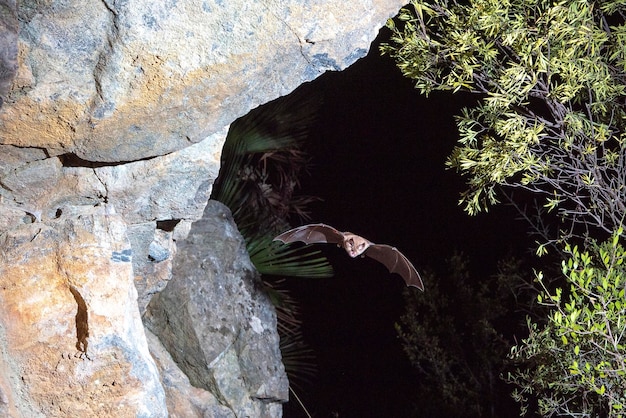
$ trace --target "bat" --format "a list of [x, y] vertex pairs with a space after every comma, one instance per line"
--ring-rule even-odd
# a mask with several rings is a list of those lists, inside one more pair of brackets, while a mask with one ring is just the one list
[[322, 243], [334, 243], [341, 247], [353, 258], [364, 255], [372, 258], [386, 266], [390, 273], [397, 273], [403, 278], [408, 286], [416, 287], [423, 291], [424, 287], [420, 275], [410, 261], [398, 250], [394, 247], [387, 245], [376, 244], [362, 237], [350, 232], [342, 232], [330, 226], [321, 223], [301, 226], [282, 233], [274, 238], [274, 241], [280, 241], [286, 244], [296, 242], [304, 242], [305, 244]]

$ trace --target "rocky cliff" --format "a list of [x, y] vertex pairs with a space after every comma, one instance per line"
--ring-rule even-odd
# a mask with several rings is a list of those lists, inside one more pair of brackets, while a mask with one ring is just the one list
[[281, 416], [280, 403], [287, 399], [287, 383], [280, 360], [273, 309], [258, 287], [258, 281], [226, 208], [207, 202], [218, 171], [221, 148], [230, 123], [253, 108], [282, 95], [329, 70], [342, 70], [366, 53], [380, 26], [401, 7], [403, 1], [273, 0], [253, 1], [191, 0], [21, 0], [0, 0], [0, 227], [0, 416], [16, 417], [61, 416], [180, 416]]

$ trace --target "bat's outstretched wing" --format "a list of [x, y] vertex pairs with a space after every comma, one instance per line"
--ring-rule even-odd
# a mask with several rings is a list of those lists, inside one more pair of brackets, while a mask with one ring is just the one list
[[[396, 273], [402, 276], [408, 286], [413, 286], [423, 290], [424, 286], [419, 274], [410, 261], [399, 251], [395, 248], [387, 245], [373, 244], [359, 236], [353, 234], [347, 233], [349, 238], [354, 239], [358, 238], [368, 244], [364, 254], [378, 261], [386, 266], [391, 273]], [[283, 243], [302, 242], [306, 244], [319, 243], [334, 243], [344, 246], [344, 240], [347, 236], [343, 233], [332, 227], [324, 224], [309, 224], [286, 231], [274, 238], [274, 240], [282, 241]]]
[[332, 243], [339, 244], [343, 243], [344, 238], [344, 234], [333, 227], [321, 223], [319, 224], [311, 224], [298, 227], [282, 233], [273, 239], [286, 243], [290, 243], [300, 241], [306, 244], [319, 243]]
[[416, 287], [423, 291], [424, 287], [423, 283], [419, 274], [410, 261], [399, 251], [394, 247], [386, 245], [372, 244], [367, 249], [364, 254], [378, 261], [386, 266], [391, 273], [396, 273], [403, 277], [407, 285]]

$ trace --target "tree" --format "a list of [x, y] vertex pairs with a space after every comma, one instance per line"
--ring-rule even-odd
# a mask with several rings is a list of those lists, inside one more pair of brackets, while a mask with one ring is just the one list
[[[393, 31], [390, 43], [382, 46], [382, 52], [392, 55], [403, 74], [415, 81], [416, 88], [427, 95], [436, 90], [463, 91], [477, 94], [476, 105], [464, 109], [457, 119], [460, 138], [446, 164], [467, 177], [467, 188], [460, 200], [471, 215], [497, 203], [504, 193], [521, 208], [511, 191], [520, 189], [540, 196], [539, 217], [526, 216], [539, 231], [546, 225], [545, 211], [555, 213], [560, 219], [559, 231], [545, 237], [539, 249], [548, 243], [557, 244], [564, 257], [560, 286], [538, 273], [539, 301], [549, 310], [543, 319], [528, 318], [529, 337], [512, 349], [510, 356], [518, 366], [507, 378], [517, 387], [514, 398], [522, 404], [522, 414], [536, 408], [542, 416], [625, 416], [626, 398], [626, 304], [624, 300], [626, 252], [619, 242], [625, 235], [622, 225], [626, 212], [626, 5], [623, 0], [444, 0], [412, 1], [388, 27]], [[565, 243], [581, 241], [583, 249]]]
[[499, 189], [522, 189], [542, 195], [545, 210], [556, 210], [564, 223], [553, 241], [598, 229], [610, 234], [621, 224], [626, 208], [626, 95], [626, 3], [620, 0], [589, 1], [585, 0], [554, 1], [550, 0], [444, 0], [414, 1], [389, 26], [393, 31], [390, 43], [382, 46], [382, 51], [392, 56], [404, 75], [414, 80], [416, 88], [427, 95], [434, 90], [467, 91], [480, 95], [476, 106], [464, 109], [457, 119], [460, 138], [446, 164], [467, 176], [467, 190], [461, 195], [461, 202], [471, 215], [500, 200]]
[[626, 416], [626, 304], [624, 296], [626, 280], [626, 250], [618, 242], [619, 237], [616, 233], [611, 240], [600, 245], [594, 244], [591, 251], [580, 252], [577, 247], [566, 246], [570, 257], [562, 266], [563, 273], [568, 280], [569, 288], [564, 291], [560, 288], [549, 292], [540, 274], [537, 279], [544, 289], [538, 297], [538, 302], [550, 308], [548, 322], [544, 325], [529, 320], [530, 336], [511, 350], [510, 357], [521, 366], [508, 375], [508, 381], [516, 385], [514, 398], [521, 403], [524, 413], [528, 408], [529, 395], [537, 399], [539, 413], [543, 416], [574, 416], [613, 417], [620, 418]]
[[[505, 371], [506, 355], [512, 342], [513, 328], [511, 324], [512, 318], [518, 318], [516, 297], [528, 298], [528, 294], [517, 287], [525, 280], [520, 276], [521, 260], [507, 259], [499, 263], [497, 273], [493, 276], [475, 280], [470, 273], [468, 258], [460, 254], [455, 254], [446, 261], [449, 272], [443, 277], [437, 277], [433, 272], [425, 272], [423, 276], [427, 290], [427, 297], [417, 292], [405, 291], [405, 311], [396, 327], [406, 353], [419, 376], [419, 385], [414, 392], [419, 394], [416, 406], [419, 416], [438, 417], [496, 417], [510, 415], [510, 405], [502, 399], [507, 385], [498, 377]], [[523, 320], [519, 321], [520, 327], [524, 325]]]

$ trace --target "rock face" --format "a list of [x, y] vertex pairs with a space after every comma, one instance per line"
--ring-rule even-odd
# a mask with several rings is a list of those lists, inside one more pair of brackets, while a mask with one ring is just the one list
[[[288, 400], [288, 383], [278, 347], [275, 312], [266, 295], [259, 290], [260, 280], [247, 255], [244, 242], [235, 225], [228, 208], [216, 201], [209, 201], [202, 219], [193, 223], [188, 237], [177, 244], [177, 255], [173, 268], [173, 278], [161, 293], [152, 298], [145, 317], [146, 326], [156, 335], [194, 387], [207, 390], [238, 416], [277, 416], [277, 403]], [[166, 391], [175, 390], [166, 385]]]
[[[165, 416], [167, 412], [164, 393], [155, 364], [149, 353], [137, 304], [137, 292], [134, 285], [130, 243], [127, 238], [127, 227], [121, 216], [110, 213], [110, 208], [102, 206], [90, 207], [84, 206], [72, 213], [64, 214], [46, 224], [40, 222], [22, 225], [2, 234], [0, 244], [3, 250], [0, 254], [0, 329], [3, 337], [0, 342], [0, 415], [9, 417], [92, 416]], [[81, 399], [94, 401], [76, 402]]]
[[[366, 53], [380, 26], [402, 6], [403, 1], [275, 0], [230, 1], [216, 0], [103, 0], [95, 3], [78, 0], [0, 0], [0, 96], [4, 103], [0, 111], [0, 416], [17, 417], [90, 416], [279, 416], [287, 394], [269, 302], [257, 288], [254, 276], [231, 227], [215, 225], [210, 250], [199, 263], [192, 264], [209, 243], [197, 229], [229, 218], [217, 209], [199, 223], [219, 170], [221, 148], [231, 122], [257, 106], [284, 94], [328, 70], [341, 70]], [[179, 339], [163, 322], [164, 316], [181, 327], [191, 339]], [[241, 270], [216, 274], [218, 261]], [[186, 309], [173, 309], [176, 296], [188, 298]], [[146, 319], [158, 337], [145, 330], [141, 319], [150, 305]], [[183, 340], [183, 353], [176, 351]]]
[[327, 70], [340, 70], [364, 55], [381, 24], [399, 9], [401, 2], [374, 0], [357, 2], [354, 6], [340, 1], [253, 0], [228, 2], [220, 0], [103, 0], [99, 2], [26, 0], [20, 3], [19, 16], [22, 23], [18, 83], [10, 96], [11, 106], [0, 115], [5, 144], [43, 148], [51, 155], [72, 153], [85, 160], [103, 162], [131, 161], [166, 154], [202, 140], [253, 108], [291, 91], [303, 82], [311, 80]]
[[16, 0], [0, 0], [0, 107], [1, 107], [10, 89], [12, 81], [16, 74], [18, 67], [17, 59], [18, 53], [18, 31], [17, 8]]

